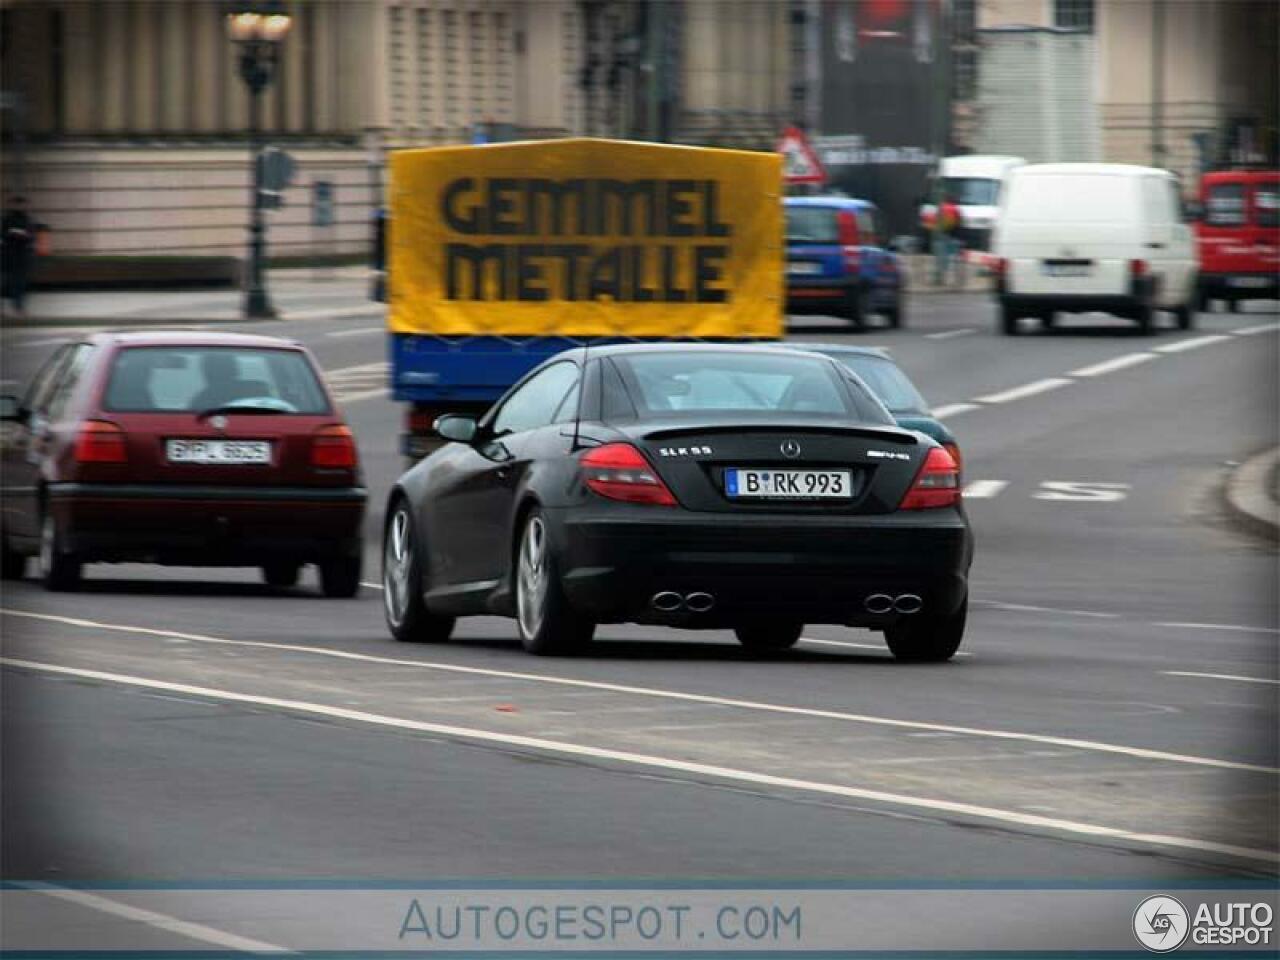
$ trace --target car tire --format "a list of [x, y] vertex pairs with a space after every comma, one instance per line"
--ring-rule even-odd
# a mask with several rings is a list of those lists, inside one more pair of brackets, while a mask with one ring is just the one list
[[967, 597], [953, 613], [942, 615], [931, 615], [923, 613], [901, 619], [885, 629], [886, 642], [895, 659], [906, 662], [943, 662], [952, 658], [960, 646], [963, 637], [967, 615]]
[[412, 512], [407, 500], [399, 499], [394, 503], [384, 530], [382, 575], [384, 616], [392, 636], [399, 642], [443, 642], [449, 640], [455, 625], [455, 618], [432, 613], [426, 606], [421, 587], [422, 579], [423, 548], [417, 544]]
[[1186, 331], [1193, 329], [1195, 316], [1195, 306], [1191, 303], [1187, 303], [1175, 308], [1172, 312], [1179, 330]]
[[1002, 303], [1000, 306], [1000, 323], [1002, 333], [1006, 336], [1016, 336], [1019, 334], [1018, 317], [1016, 313], [1009, 305]]
[[27, 561], [27, 556], [12, 549], [9, 544], [8, 537], [0, 531], [0, 578], [7, 580], [21, 580], [25, 576]]
[[40, 554], [39, 555], [41, 579], [47, 590], [58, 592], [74, 591], [80, 585], [82, 574], [82, 562], [75, 556], [66, 551], [64, 545], [65, 537], [60, 525], [51, 513], [46, 513], [42, 521]]
[[323, 561], [319, 565], [320, 582], [322, 594], [328, 598], [351, 598], [356, 596], [359, 590], [362, 564], [359, 554], [352, 556], [342, 556]]
[[903, 297], [903, 293], [900, 287], [895, 294], [893, 305], [885, 310], [885, 314], [889, 327], [893, 329], [902, 329], [905, 325], [905, 319]]
[[525, 515], [520, 527], [514, 556], [513, 571], [518, 630], [522, 645], [528, 653], [546, 656], [564, 655], [575, 652], [591, 641], [596, 625], [574, 611], [562, 589], [557, 559], [549, 538], [546, 522], [540, 510], [534, 508]]
[[865, 290], [860, 286], [856, 286], [846, 291], [845, 296], [845, 302], [844, 317], [854, 329], [862, 329], [865, 324], [867, 313], [867, 299]]
[[1233, 297], [1225, 301], [1229, 312], [1233, 313], [1237, 313], [1241, 312], [1241, 300]]
[[792, 647], [799, 641], [805, 624], [788, 621], [764, 621], [736, 626], [734, 631], [740, 644], [748, 650], [761, 653], [781, 651]]
[[1212, 301], [1207, 288], [1203, 282], [1197, 282], [1193, 299], [1195, 311], [1208, 313], [1212, 311]]
[[1056, 311], [1049, 310], [1039, 315], [1040, 324], [1045, 331], [1050, 331], [1054, 329], [1056, 321]]
[[1140, 306], [1132, 313], [1133, 319], [1137, 322], [1139, 335], [1146, 336], [1151, 336], [1154, 332], [1155, 320], [1155, 308], [1149, 303]]
[[281, 588], [295, 587], [298, 582], [300, 573], [300, 565], [295, 563], [273, 563], [262, 566], [262, 573], [265, 583], [272, 587]]

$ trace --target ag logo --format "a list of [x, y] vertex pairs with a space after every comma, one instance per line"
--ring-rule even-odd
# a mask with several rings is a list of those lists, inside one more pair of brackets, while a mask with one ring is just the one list
[[1182, 945], [1188, 936], [1190, 923], [1188, 912], [1181, 902], [1167, 895], [1158, 895], [1147, 898], [1139, 905], [1133, 917], [1132, 925], [1135, 936], [1146, 949], [1159, 953], [1171, 952]]

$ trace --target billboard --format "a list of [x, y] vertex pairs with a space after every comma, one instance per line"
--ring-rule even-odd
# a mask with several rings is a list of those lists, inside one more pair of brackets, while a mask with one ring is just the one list
[[891, 233], [912, 233], [916, 224], [916, 207], [934, 162], [935, 118], [945, 116], [938, 103], [937, 33], [943, 13], [937, 0], [823, 0], [820, 58], [822, 66], [820, 126], [823, 137], [816, 138], [819, 155], [828, 170], [831, 186], [879, 204]]

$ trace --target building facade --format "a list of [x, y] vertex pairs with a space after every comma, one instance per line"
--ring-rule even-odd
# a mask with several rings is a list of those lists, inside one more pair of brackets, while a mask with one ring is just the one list
[[[789, 118], [794, 99], [789, 1], [740, 0], [290, 0], [292, 27], [282, 45], [275, 80], [263, 96], [263, 126], [268, 142], [288, 151], [298, 164], [282, 209], [269, 213], [271, 253], [275, 258], [357, 255], [367, 250], [371, 210], [381, 199], [385, 153], [390, 148], [577, 135], [645, 138], [768, 149]], [[33, 210], [50, 227], [57, 254], [240, 256], [250, 187], [247, 147], [248, 100], [219, 0], [0, 0], [4, 190], [25, 193]], [[310, 200], [316, 183], [328, 184], [336, 217], [332, 227], [314, 228]]]

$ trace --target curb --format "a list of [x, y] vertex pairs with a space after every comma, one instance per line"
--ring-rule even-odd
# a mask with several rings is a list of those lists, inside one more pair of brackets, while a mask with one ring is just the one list
[[122, 328], [266, 323], [278, 322], [342, 320], [382, 317], [386, 310], [385, 304], [356, 305], [348, 309], [297, 311], [285, 312], [273, 318], [257, 318], [249, 319], [239, 316], [154, 317], [150, 316], [132, 317], [125, 315], [40, 318], [42, 317], [24, 317], [19, 324], [0, 323], [0, 330], [7, 332], [37, 332], [47, 329], [78, 327]]
[[1280, 446], [1257, 454], [1233, 469], [1227, 479], [1223, 492], [1228, 511], [1241, 526], [1264, 538], [1280, 541], [1280, 506], [1273, 492], [1277, 469], [1280, 470]]

